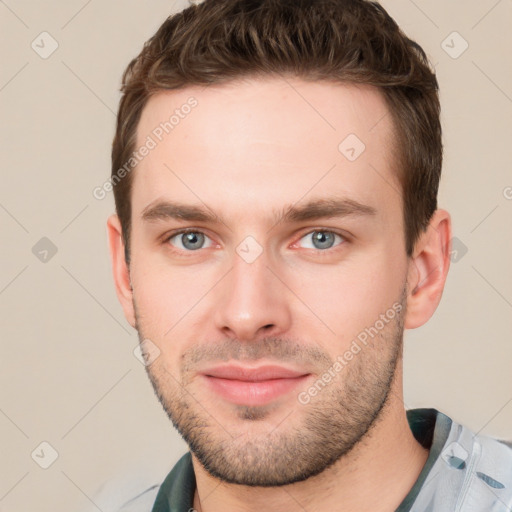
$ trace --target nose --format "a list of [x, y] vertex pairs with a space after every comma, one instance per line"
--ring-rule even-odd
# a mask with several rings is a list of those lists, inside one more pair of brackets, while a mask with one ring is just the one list
[[221, 282], [221, 287], [218, 291], [215, 316], [216, 326], [227, 337], [249, 342], [265, 336], [276, 336], [288, 330], [291, 322], [291, 316], [289, 300], [290, 292], [277, 275], [277, 269], [269, 267], [272, 263], [264, 250], [255, 260], [249, 263], [235, 252], [232, 259], [232, 269]]

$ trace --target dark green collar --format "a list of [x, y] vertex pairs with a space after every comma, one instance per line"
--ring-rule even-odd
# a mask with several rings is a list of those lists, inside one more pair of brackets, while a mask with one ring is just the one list
[[[452, 422], [450, 418], [435, 409], [413, 409], [407, 411], [407, 418], [412, 432], [419, 443], [430, 451], [427, 461], [416, 482], [399, 507], [395, 512], [409, 512], [429, 472], [442, 450], [450, 431]], [[189, 512], [193, 507], [193, 499], [196, 485], [196, 481], [190, 452], [187, 452], [176, 464], [162, 484], [151, 512]]]
[[196, 485], [196, 481], [191, 458], [191, 453], [189, 452], [182, 456], [168, 475], [162, 484], [159, 491], [151, 512], [189, 512], [193, 507], [193, 501]]
[[430, 449], [428, 458], [422, 470], [415, 483], [409, 492], [395, 512], [409, 512], [421, 489], [429, 473], [443, 449], [451, 429], [452, 421], [449, 417], [435, 409], [412, 409], [407, 411], [407, 418], [412, 432], [418, 442], [425, 448]]

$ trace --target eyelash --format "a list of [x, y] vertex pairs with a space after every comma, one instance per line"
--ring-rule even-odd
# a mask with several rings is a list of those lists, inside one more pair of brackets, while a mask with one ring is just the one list
[[[343, 239], [338, 245], [324, 250], [307, 248], [308, 250], [312, 250], [320, 255], [324, 253], [329, 254], [343, 246], [349, 241], [348, 236], [333, 229], [321, 228], [315, 228], [301, 235], [299, 239], [293, 245], [297, 244], [301, 239], [316, 232], [329, 233], [337, 235]], [[165, 236], [163, 243], [172, 247], [173, 252], [182, 253], [182, 250], [174, 247], [169, 244], [170, 240], [176, 236], [188, 233], [200, 233], [209, 238], [207, 234], [200, 229], [194, 228], [185, 228], [173, 232]], [[195, 251], [184, 251], [191, 255], [199, 251], [199, 249]]]

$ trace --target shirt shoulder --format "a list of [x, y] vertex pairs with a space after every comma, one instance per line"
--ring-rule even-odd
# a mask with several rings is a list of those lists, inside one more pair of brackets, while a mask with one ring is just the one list
[[430, 470], [414, 503], [410, 510], [416, 512], [434, 511], [439, 512], [509, 512], [512, 508], [512, 448], [509, 442], [474, 433], [467, 427], [452, 421], [450, 431], [435, 463]]
[[190, 452], [186, 452], [178, 461], [167, 476], [161, 483], [153, 485], [123, 503], [120, 508], [115, 509], [115, 512], [160, 512], [183, 511], [187, 512], [192, 509], [194, 490], [195, 492], [195, 477], [192, 464]]
[[160, 489], [160, 484], [155, 484], [133, 498], [123, 504], [116, 512], [151, 512], [152, 509], [157, 496]]

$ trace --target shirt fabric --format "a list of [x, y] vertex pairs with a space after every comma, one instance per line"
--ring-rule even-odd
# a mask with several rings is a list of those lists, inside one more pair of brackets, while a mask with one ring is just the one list
[[[413, 409], [407, 411], [407, 417], [412, 433], [420, 444], [429, 450], [429, 455], [425, 464], [414, 485], [395, 512], [512, 512], [512, 446], [493, 438], [473, 433], [470, 429], [453, 421], [446, 415], [435, 409]], [[118, 512], [192, 512], [196, 482], [190, 452], [187, 452], [176, 464], [161, 484], [153, 486], [121, 507]]]

